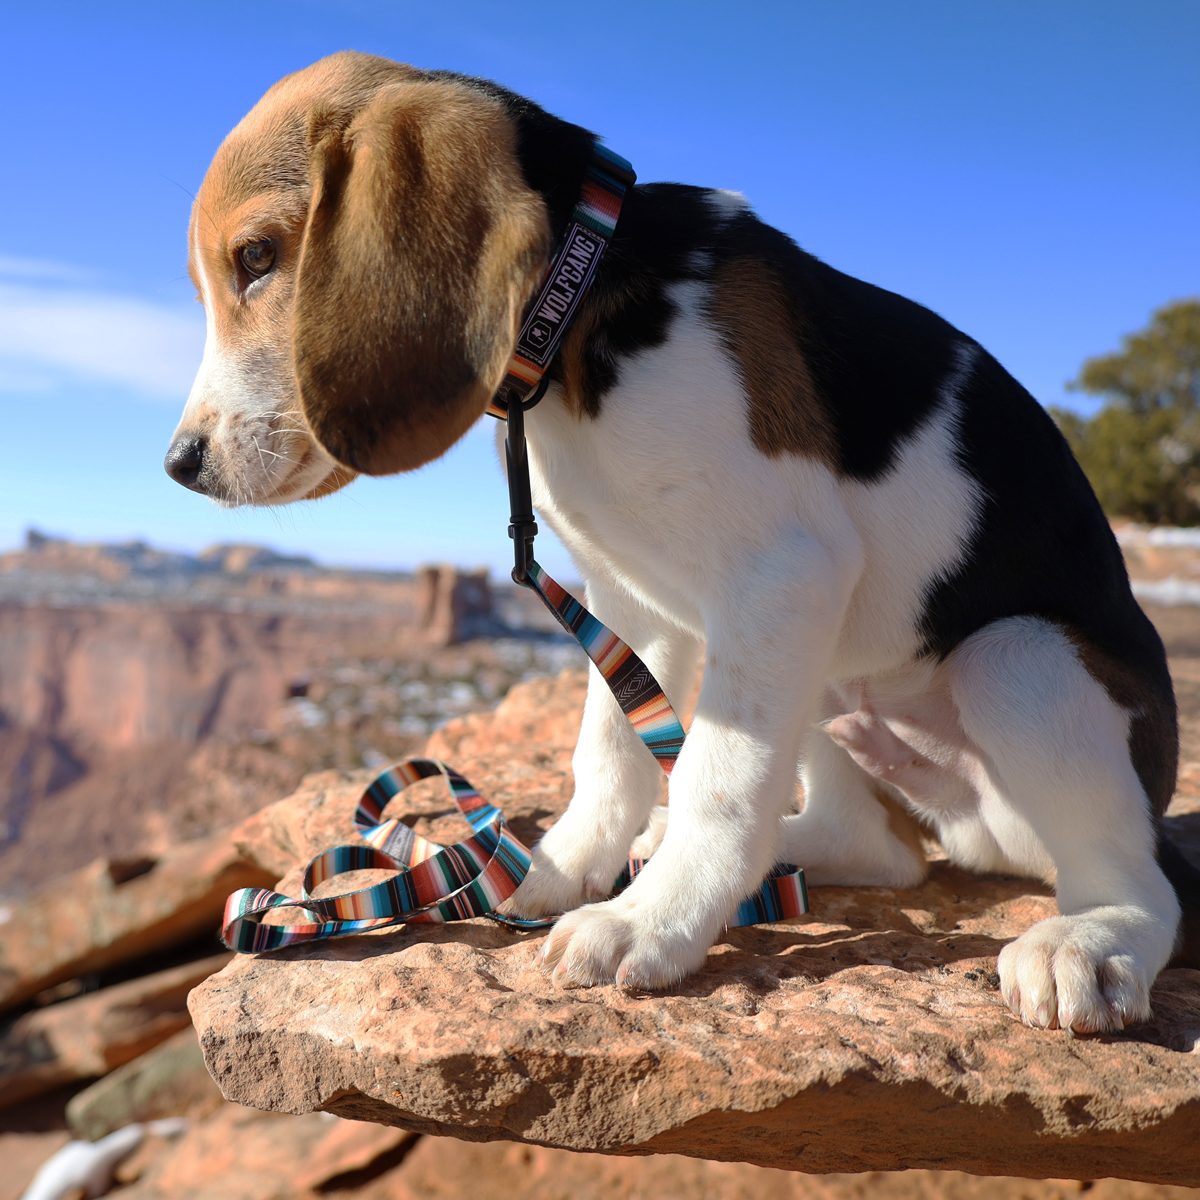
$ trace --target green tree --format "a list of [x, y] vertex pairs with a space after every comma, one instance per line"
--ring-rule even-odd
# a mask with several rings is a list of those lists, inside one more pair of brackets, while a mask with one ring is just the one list
[[1200, 298], [1176, 301], [1155, 311], [1147, 328], [1123, 337], [1120, 351], [1088, 359], [1067, 389], [1104, 397], [1106, 404], [1090, 421], [1063, 409], [1050, 409], [1109, 515], [1146, 522], [1185, 525], [1200, 524]]

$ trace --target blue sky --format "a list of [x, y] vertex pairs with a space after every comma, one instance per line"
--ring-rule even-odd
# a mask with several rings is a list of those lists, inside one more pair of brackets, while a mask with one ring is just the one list
[[[26, 525], [85, 539], [141, 537], [186, 550], [221, 540], [256, 540], [341, 563], [405, 567], [434, 558], [508, 569], [507, 503], [487, 420], [443, 460], [409, 476], [359, 482], [330, 500], [278, 510], [222, 511], [169, 481], [160, 464], [201, 353], [203, 322], [184, 271], [189, 202], [220, 139], [277, 77], [345, 47], [493, 78], [599, 133], [634, 164], [642, 180], [670, 179], [742, 190], [767, 220], [833, 265], [925, 303], [980, 340], [1044, 403], [1081, 403], [1061, 390], [1085, 356], [1108, 350], [1166, 300], [1200, 293], [1200, 6], [1189, 0], [1002, 2], [685, 3], [615, 0], [604, 6], [541, 3], [209, 0], [197, 6], [48, 2], [7, 9], [0, 49], [0, 101], [7, 116], [0, 177], [0, 549], [17, 544]], [[538, 556], [551, 571], [570, 575], [563, 552], [546, 541]]]

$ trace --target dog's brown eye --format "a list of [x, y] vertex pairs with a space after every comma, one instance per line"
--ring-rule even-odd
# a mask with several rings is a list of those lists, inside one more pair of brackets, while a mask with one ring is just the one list
[[248, 273], [255, 277], [260, 277], [266, 274], [274, 264], [276, 253], [274, 244], [269, 241], [260, 241], [250, 243], [242, 248], [239, 253], [241, 263]]

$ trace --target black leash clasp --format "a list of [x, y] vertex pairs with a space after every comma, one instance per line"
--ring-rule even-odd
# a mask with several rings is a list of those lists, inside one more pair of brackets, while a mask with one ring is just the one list
[[532, 587], [529, 577], [529, 568], [533, 562], [533, 545], [538, 529], [533, 513], [526, 438], [524, 431], [524, 412], [535, 405], [544, 395], [549, 384], [549, 374], [543, 376], [533, 394], [525, 402], [510, 398], [507, 404], [507, 433], [505, 442], [507, 477], [510, 500], [510, 522], [507, 532], [514, 542], [514, 565], [511, 578], [521, 586]]

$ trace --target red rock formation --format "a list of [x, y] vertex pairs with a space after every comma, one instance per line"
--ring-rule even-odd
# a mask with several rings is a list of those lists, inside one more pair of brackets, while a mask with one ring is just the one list
[[[131, 603], [52, 605], [0, 600], [0, 897], [36, 886], [38, 880], [78, 866], [101, 853], [128, 854], [154, 835], [145, 822], [186, 779], [189, 759], [198, 746], [248, 738], [255, 730], [278, 730], [289, 683], [299, 674], [325, 659], [369, 645], [384, 649], [400, 645], [411, 615], [411, 583], [393, 582], [395, 606], [367, 613], [346, 609], [340, 596], [323, 597], [318, 612], [244, 611], [181, 604]], [[294, 786], [308, 762], [301, 760], [298, 771], [279, 770], [280, 764], [264, 762], [236, 777], [256, 785], [227, 821]], [[23, 848], [32, 843], [49, 849], [36, 865]]]
[[[555, 648], [539, 642], [513, 643], [499, 656], [483, 641], [461, 646], [465, 637], [501, 632], [486, 574], [442, 566], [422, 572], [421, 622], [416, 621], [416, 583], [397, 574], [325, 570], [251, 545], [219, 546], [195, 558], [142, 545], [84, 546], [31, 534], [27, 550], [0, 556], [0, 897], [19, 895], [100, 855], [124, 856], [165, 850], [182, 838], [203, 837], [293, 790], [305, 772], [327, 765], [352, 766], [410, 752], [444, 719], [491, 703]], [[505, 619], [542, 628], [549, 617], [511, 586], [503, 595]], [[53, 852], [30, 857], [29, 846], [53, 847]]]
[[195, 742], [209, 736], [264, 727], [278, 711], [291, 675], [312, 660], [316, 648], [369, 636], [357, 618], [316, 622], [289, 615], [140, 607], [50, 609], [0, 605], [0, 705], [9, 725], [88, 750], [122, 750], [172, 740]]
[[191, 1024], [185, 1001], [190, 990], [229, 960], [225, 954], [161, 971], [22, 1015], [0, 1035], [0, 1109], [65, 1084], [104, 1075], [142, 1055]]
[[426, 642], [432, 646], [450, 646], [477, 637], [492, 634], [494, 625], [492, 598], [487, 567], [467, 572], [449, 564], [420, 566], [416, 576], [417, 626]]
[[216, 930], [228, 893], [241, 887], [268, 886], [274, 876], [244, 861], [224, 834], [179, 847], [159, 860], [97, 860], [52, 888], [19, 901], [0, 905], [0, 1011], [13, 1007], [63, 981], [129, 961]]

